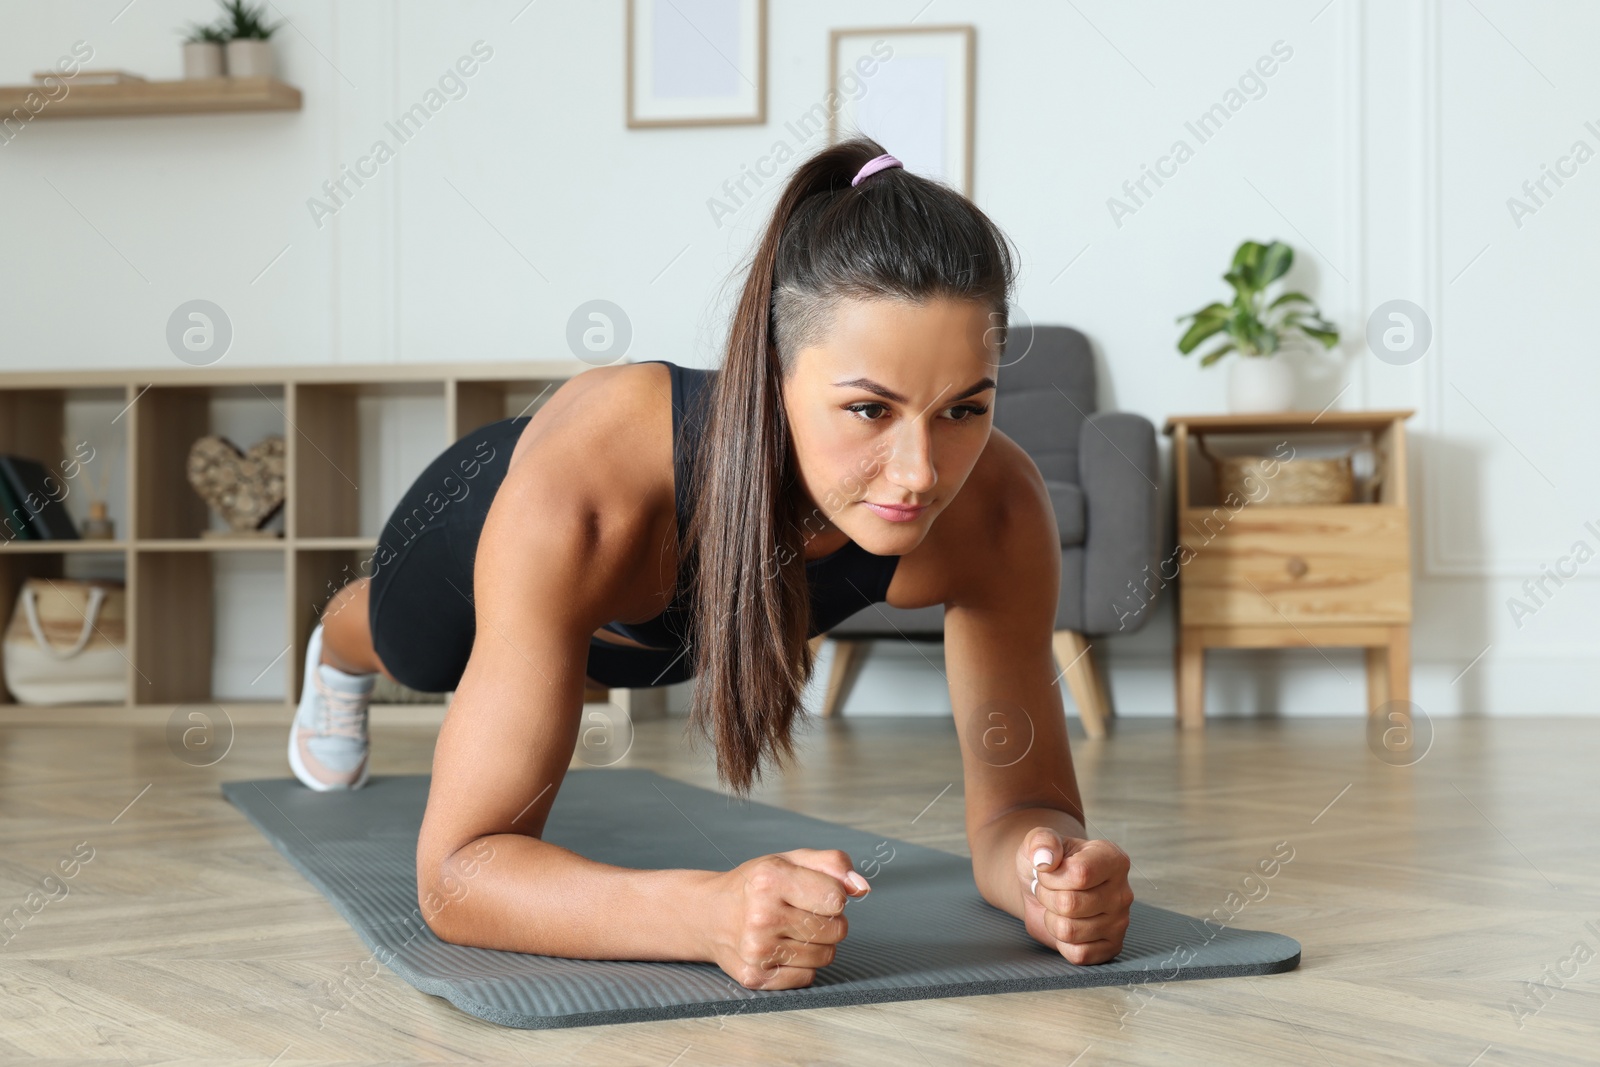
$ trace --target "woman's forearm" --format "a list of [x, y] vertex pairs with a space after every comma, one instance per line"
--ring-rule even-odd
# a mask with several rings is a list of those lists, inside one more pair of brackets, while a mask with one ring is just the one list
[[1026, 808], [1009, 812], [973, 832], [970, 838], [974, 876], [980, 895], [989, 903], [1019, 918], [1023, 917], [1022, 891], [1026, 888], [1019, 878], [1016, 868], [1016, 851], [1028, 832], [1038, 826], [1051, 826], [1065, 837], [1088, 838], [1084, 824], [1071, 813], [1051, 808]]
[[525, 835], [492, 833], [461, 848], [419, 894], [424, 919], [443, 940], [473, 946], [570, 958], [710, 961], [705, 935], [712, 884], [720, 872], [689, 869], [633, 869], [596, 862], [565, 848]]

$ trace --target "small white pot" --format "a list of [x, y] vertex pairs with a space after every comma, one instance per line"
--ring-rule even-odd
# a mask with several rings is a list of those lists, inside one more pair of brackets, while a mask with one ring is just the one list
[[184, 42], [183, 47], [183, 79], [221, 78], [224, 71], [224, 52], [221, 43], [201, 41], [202, 42]]
[[1231, 356], [1228, 386], [1229, 409], [1233, 413], [1251, 413], [1291, 411], [1295, 396], [1295, 378], [1293, 366], [1279, 355], [1267, 356], [1248, 356], [1235, 353]]
[[272, 77], [274, 73], [273, 51], [270, 40], [239, 39], [226, 42], [227, 76], [236, 78], [255, 77]]

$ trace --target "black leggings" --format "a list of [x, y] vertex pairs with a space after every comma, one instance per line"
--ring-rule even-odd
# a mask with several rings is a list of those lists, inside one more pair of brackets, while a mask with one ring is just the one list
[[[481, 427], [451, 445], [422, 472], [401, 499], [380, 533], [373, 556], [369, 600], [369, 623], [374, 648], [381, 663], [399, 683], [424, 692], [454, 691], [467, 665], [476, 635], [474, 565], [479, 537], [494, 496], [503, 481], [520, 433], [532, 416], [518, 416]], [[590, 637], [586, 676], [604, 686], [638, 688], [671, 684], [686, 679], [686, 662], [679, 652], [618, 646]]]
[[500, 420], [471, 432], [444, 450], [415, 480], [387, 520], [374, 553], [369, 598], [369, 621], [374, 648], [382, 663], [401, 684], [425, 692], [453, 691], [468, 661], [475, 636], [473, 573], [478, 539], [493, 498], [503, 480], [520, 433], [530, 416]]

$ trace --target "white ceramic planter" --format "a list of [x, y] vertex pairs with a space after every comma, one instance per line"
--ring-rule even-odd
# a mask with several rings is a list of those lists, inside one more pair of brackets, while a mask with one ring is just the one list
[[241, 39], [229, 41], [226, 46], [227, 66], [227, 76], [236, 78], [253, 77], [272, 77], [274, 73], [273, 53], [271, 43], [267, 40]]
[[1237, 414], [1286, 411], [1292, 409], [1295, 395], [1295, 376], [1292, 364], [1280, 354], [1269, 356], [1246, 356], [1235, 353], [1229, 359], [1228, 399], [1230, 411]]
[[183, 78], [188, 79], [220, 78], [224, 73], [224, 54], [223, 47], [219, 42], [185, 42], [183, 46]]

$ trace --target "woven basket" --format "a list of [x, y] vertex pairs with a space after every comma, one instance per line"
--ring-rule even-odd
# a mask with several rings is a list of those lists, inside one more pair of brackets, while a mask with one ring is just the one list
[[[1216, 456], [1207, 449], [1204, 437], [1196, 437], [1200, 452], [1213, 464], [1219, 500], [1227, 501], [1233, 495], [1242, 501], [1263, 506], [1295, 506], [1345, 504], [1354, 502], [1356, 498], [1352, 458], [1362, 448], [1358, 447], [1340, 457], [1283, 459], [1256, 455]], [[1368, 480], [1368, 488], [1375, 490], [1381, 475], [1375, 472]]]

